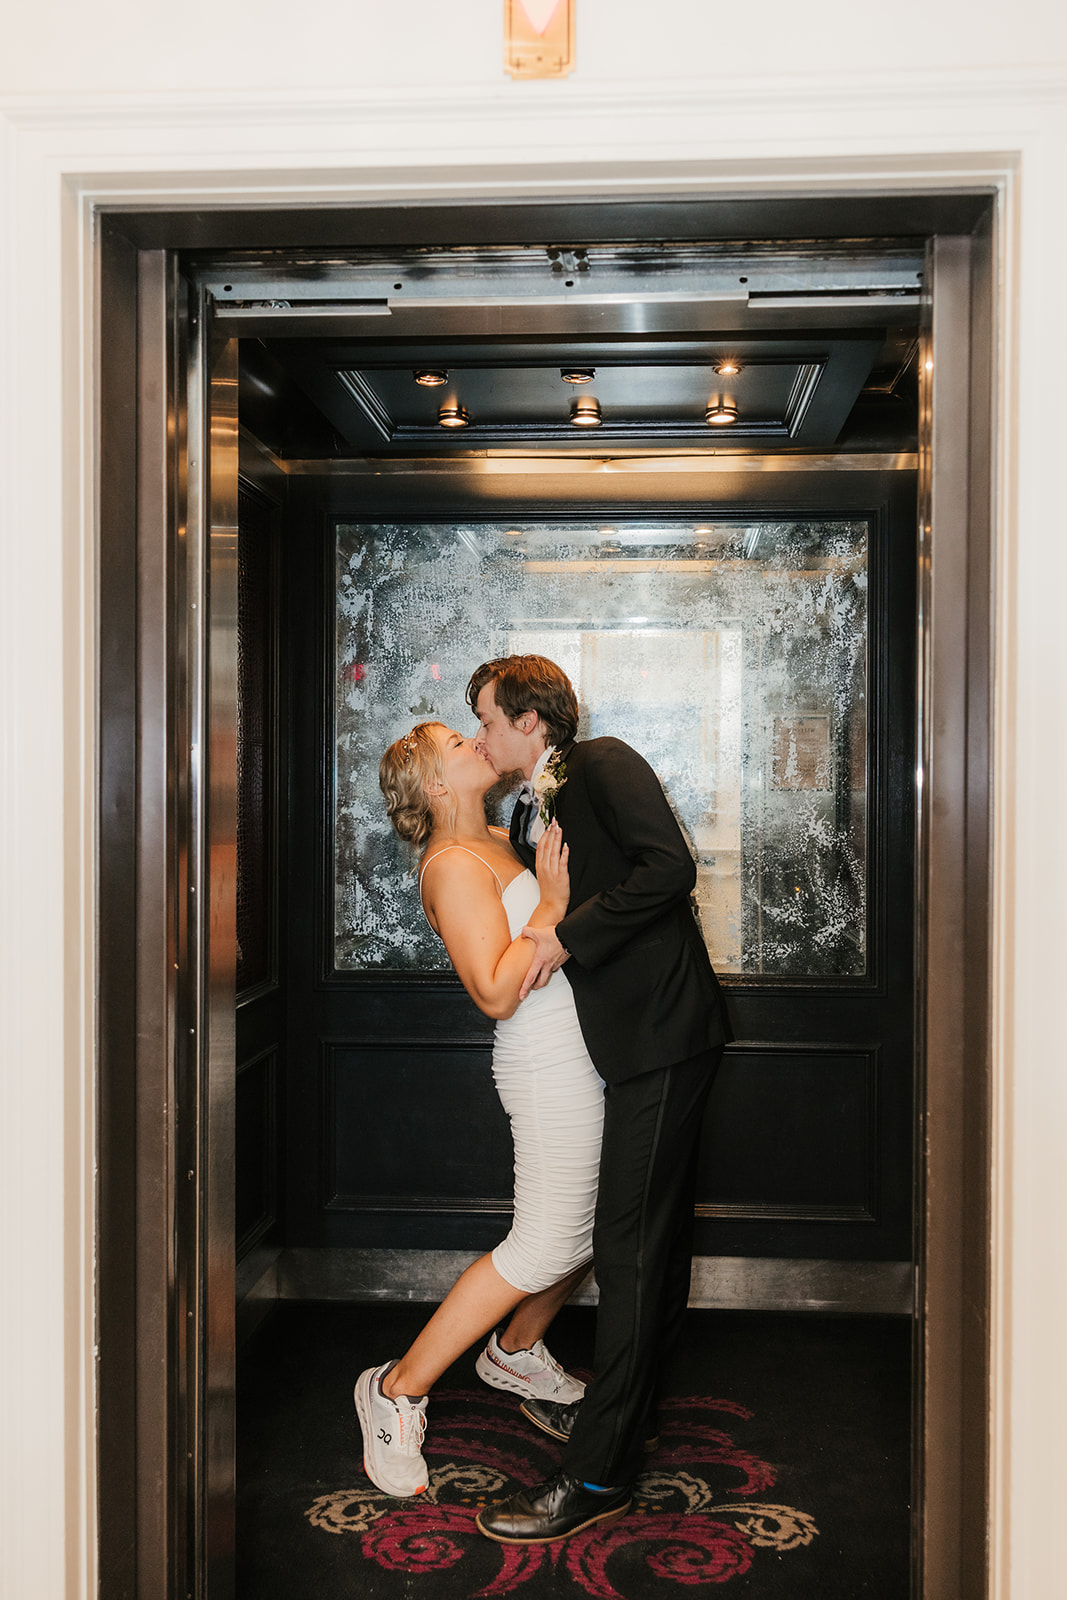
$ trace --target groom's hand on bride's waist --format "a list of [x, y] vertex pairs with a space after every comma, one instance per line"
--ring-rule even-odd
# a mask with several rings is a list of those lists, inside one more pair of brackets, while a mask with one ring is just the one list
[[554, 972], [568, 959], [569, 953], [560, 942], [553, 927], [539, 927], [525, 926], [522, 931], [522, 937], [533, 943], [535, 947], [534, 955], [529, 969], [520, 989], [519, 1000], [523, 1001], [532, 989], [545, 987]]

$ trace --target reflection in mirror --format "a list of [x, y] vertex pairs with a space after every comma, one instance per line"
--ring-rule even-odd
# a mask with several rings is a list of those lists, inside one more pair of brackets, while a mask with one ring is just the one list
[[[867, 698], [867, 521], [805, 519], [700, 525], [623, 518], [606, 527], [587, 522], [340, 524], [336, 526], [335, 859], [334, 961], [338, 970], [450, 971], [445, 953], [423, 919], [409, 859], [386, 819], [377, 783], [378, 761], [387, 745], [417, 721], [432, 718], [474, 732], [463, 694], [474, 666], [494, 656], [535, 651], [555, 659], [573, 679], [582, 708], [581, 738], [611, 733], [637, 747], [659, 774], [698, 860], [697, 905], [714, 964], [720, 972], [781, 978], [862, 976], [866, 972]], [[512, 801], [502, 796], [497, 820], [506, 822]]]

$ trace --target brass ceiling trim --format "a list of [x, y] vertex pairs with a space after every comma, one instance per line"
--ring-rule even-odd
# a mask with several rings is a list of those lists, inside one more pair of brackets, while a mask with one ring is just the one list
[[420, 458], [283, 459], [277, 456], [242, 427], [242, 439], [277, 470], [287, 476], [333, 478], [526, 476], [533, 470], [542, 475], [584, 477], [620, 475], [712, 473], [751, 474], [917, 471], [917, 453], [814, 455], [767, 455], [730, 451], [695, 451], [689, 455], [654, 456], [640, 455], [611, 459], [593, 459], [541, 453], [495, 456], [463, 454]]

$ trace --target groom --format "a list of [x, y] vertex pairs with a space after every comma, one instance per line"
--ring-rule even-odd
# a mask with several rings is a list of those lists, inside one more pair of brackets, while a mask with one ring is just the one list
[[523, 930], [536, 947], [524, 994], [561, 966], [570, 981], [586, 1046], [605, 1085], [605, 1117], [593, 1246], [599, 1296], [594, 1377], [583, 1400], [568, 1406], [530, 1399], [522, 1409], [541, 1428], [566, 1442], [561, 1471], [547, 1482], [479, 1513], [478, 1526], [489, 1538], [510, 1544], [554, 1541], [627, 1511], [653, 1417], [660, 1373], [680, 1330], [689, 1290], [696, 1160], [703, 1112], [727, 1033], [722, 997], [689, 901], [696, 875], [691, 853], [654, 772], [638, 753], [614, 737], [576, 742], [578, 703], [567, 675], [546, 657], [506, 657], [478, 667], [466, 692], [480, 725], [474, 742], [500, 774], [520, 769], [527, 783], [511, 823], [511, 840], [523, 861], [534, 867], [533, 842], [554, 815], [570, 848], [571, 899], [566, 916], [555, 928]]

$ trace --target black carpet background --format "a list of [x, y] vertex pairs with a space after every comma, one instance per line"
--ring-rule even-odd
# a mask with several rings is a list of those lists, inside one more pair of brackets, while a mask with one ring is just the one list
[[[367, 1481], [350, 1390], [360, 1369], [402, 1352], [429, 1314], [426, 1306], [325, 1306], [289, 1303], [278, 1308], [240, 1354], [238, 1381], [238, 1600], [409, 1600], [472, 1600], [483, 1595], [515, 1595], [517, 1600], [686, 1600], [700, 1591], [770, 1600], [817, 1595], [822, 1600], [907, 1600], [909, 1585], [910, 1326], [906, 1319], [691, 1311], [660, 1424], [662, 1440], [626, 1518], [550, 1547], [519, 1550], [487, 1542], [472, 1525], [477, 1507], [552, 1473], [561, 1449], [528, 1425], [515, 1398], [486, 1388], [474, 1374], [474, 1350], [450, 1368], [431, 1398], [425, 1453], [432, 1477], [429, 1494], [401, 1502], [381, 1495]], [[569, 1370], [588, 1375], [594, 1312], [567, 1307], [552, 1329], [550, 1348]]]

